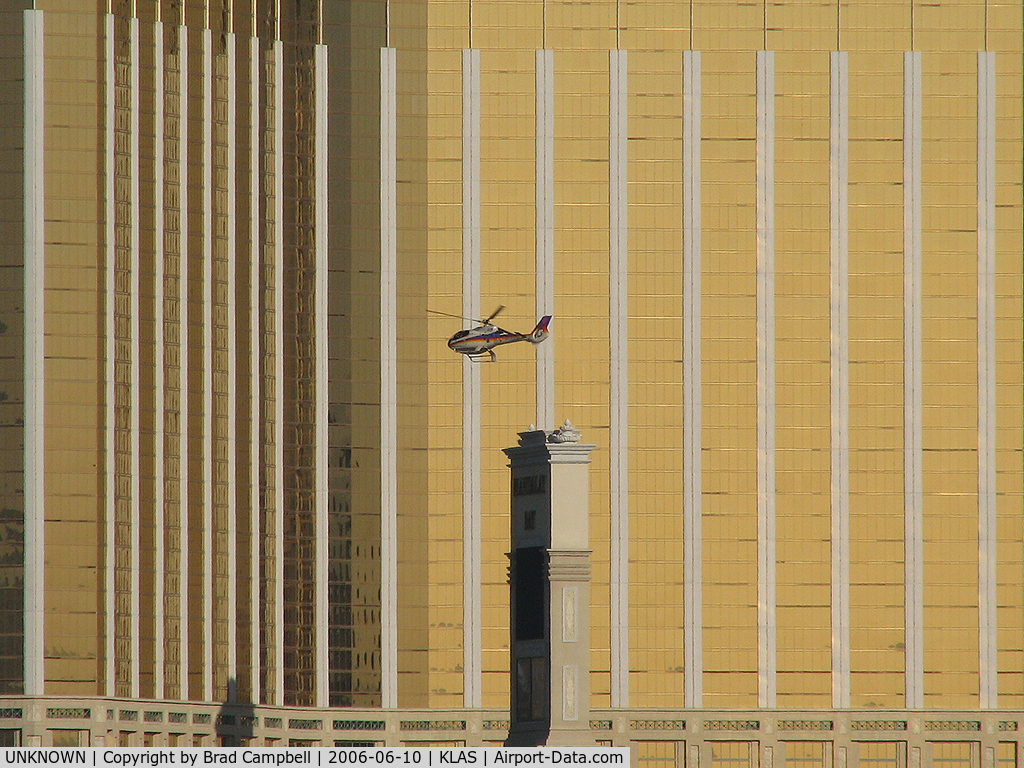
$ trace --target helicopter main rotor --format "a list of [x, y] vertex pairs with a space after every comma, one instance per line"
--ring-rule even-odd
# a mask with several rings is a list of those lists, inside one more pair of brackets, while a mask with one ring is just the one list
[[490, 325], [492, 320], [506, 308], [505, 305], [499, 305], [497, 309], [489, 316], [483, 320], [439, 311], [430, 309], [426, 309], [430, 313], [453, 318], [467, 320], [482, 326]]
[[497, 309], [485, 320], [483, 322], [484, 325], [491, 325], [491, 320], [495, 317], [505, 309], [505, 305], [499, 305]]

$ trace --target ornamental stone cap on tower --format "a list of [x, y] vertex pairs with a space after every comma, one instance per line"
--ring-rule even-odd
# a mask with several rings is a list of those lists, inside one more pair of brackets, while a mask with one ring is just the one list
[[562, 426], [552, 431], [536, 430], [532, 424], [529, 430], [519, 433], [518, 446], [502, 449], [516, 465], [541, 462], [562, 463], [590, 463], [589, 454], [597, 445], [581, 443], [582, 434], [567, 418]]
[[579, 442], [582, 436], [581, 432], [572, 425], [570, 421], [566, 419], [563, 425], [559, 428], [548, 434], [547, 441], [550, 443], [575, 443]]

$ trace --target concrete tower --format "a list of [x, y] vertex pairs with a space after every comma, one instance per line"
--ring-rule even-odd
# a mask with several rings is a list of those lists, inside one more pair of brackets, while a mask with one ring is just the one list
[[511, 463], [511, 546], [510, 560], [511, 610], [511, 725], [507, 746], [553, 745], [593, 746], [589, 725], [589, 614], [590, 554], [588, 526], [589, 464], [594, 445], [580, 443], [581, 434], [567, 420], [562, 427], [552, 432], [537, 430], [520, 433], [519, 446], [505, 449]]

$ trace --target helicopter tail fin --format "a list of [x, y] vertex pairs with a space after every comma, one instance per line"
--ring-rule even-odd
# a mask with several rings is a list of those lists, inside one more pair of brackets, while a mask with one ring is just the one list
[[533, 330], [529, 337], [530, 341], [535, 344], [542, 342], [549, 334], [548, 326], [553, 316], [548, 315], [541, 318]]

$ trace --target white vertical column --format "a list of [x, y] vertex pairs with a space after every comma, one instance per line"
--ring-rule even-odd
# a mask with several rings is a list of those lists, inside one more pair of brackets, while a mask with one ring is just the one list
[[[478, 364], [463, 355], [463, 521], [464, 707], [480, 707], [482, 702], [481, 657], [481, 460], [481, 376]], [[462, 183], [463, 213], [462, 316], [472, 318], [480, 317], [481, 262], [480, 245], [480, 124], [481, 103], [480, 82], [480, 51], [466, 48], [463, 52]]]
[[381, 126], [380, 168], [381, 264], [380, 269], [381, 333], [381, 449], [381, 671], [382, 705], [385, 709], [398, 707], [397, 600], [397, 366], [395, 346], [386, 342], [397, 322], [397, 216], [396, 195], [397, 177], [396, 48], [381, 48], [380, 112]]
[[202, 554], [204, 651], [203, 676], [203, 699], [209, 701], [213, 696], [214, 633], [213, 616], [214, 581], [213, 576], [213, 464], [213, 342], [213, 215], [212, 101], [213, 97], [212, 59], [212, 31], [207, 28], [202, 30], [203, 59], [202, 130], [202, 197], [203, 317], [203, 427], [203, 550]]
[[116, 496], [115, 389], [115, 361], [116, 349], [115, 326], [115, 276], [116, 268], [115, 229], [115, 102], [114, 15], [106, 14], [104, 18], [105, 26], [105, 168], [104, 190], [105, 198], [105, 393], [105, 606], [105, 690], [108, 697], [114, 696], [116, 688], [115, 655], [115, 600]]
[[683, 323], [683, 476], [684, 555], [684, 707], [697, 708], [702, 706], [703, 657], [702, 652], [702, 446], [701, 295], [702, 256], [701, 252], [702, 216], [701, 173], [701, 55], [699, 51], [683, 51]]
[[189, 417], [190, 409], [188, 363], [190, 315], [188, 281], [188, 245], [189, 233], [188, 188], [189, 147], [188, 134], [188, 66], [189, 46], [187, 26], [178, 26], [179, 58], [179, 124], [178, 147], [179, 211], [179, 278], [178, 283], [180, 343], [179, 350], [179, 476], [180, 480], [179, 527], [180, 562], [179, 575], [180, 658], [179, 665], [180, 699], [190, 699], [188, 674], [189, 664], [189, 628], [190, 618], [188, 592], [190, 567], [189, 526], [190, 491], [189, 486]]
[[24, 497], [24, 692], [30, 697], [44, 694], [44, 618], [43, 609], [45, 553], [44, 544], [45, 510], [45, 360], [44, 348], [45, 302], [44, 159], [44, 56], [43, 11], [25, 10], [24, 15], [24, 113], [23, 197], [24, 319]]
[[284, 513], [285, 498], [284, 489], [284, 400], [285, 396], [284, 351], [284, 269], [285, 261], [284, 238], [284, 77], [283, 42], [277, 38], [274, 42], [274, 242], [274, 336], [275, 384], [274, 427], [275, 507], [274, 551], [275, 619], [274, 623], [275, 641], [275, 705], [284, 705], [284, 538], [285, 534]]
[[140, 283], [140, 220], [139, 203], [140, 199], [139, 94], [139, 26], [137, 17], [130, 20], [130, 185], [132, 192], [130, 228], [130, 351], [130, 475], [132, 522], [130, 565], [130, 600], [132, 613], [130, 624], [132, 657], [129, 662], [131, 697], [138, 697], [140, 682], [140, 551], [142, 545], [140, 483], [140, 332], [141, 328]]
[[610, 560], [611, 660], [611, 705], [616, 708], [629, 706], [628, 593], [629, 588], [628, 463], [628, 351], [627, 144], [627, 51], [613, 49], [609, 54], [609, 261], [610, 427], [609, 439], [610, 465], [611, 552]]
[[228, 617], [227, 638], [228, 678], [237, 682], [228, 686], [228, 701], [234, 701], [237, 693], [238, 661], [238, 528], [237, 524], [239, 496], [237, 482], [237, 331], [236, 303], [237, 293], [237, 149], [237, 97], [236, 38], [235, 33], [225, 33], [225, 50], [227, 62], [227, 131], [226, 226], [227, 295], [226, 299], [227, 349], [226, 436], [226, 467], [228, 483], [227, 502], [227, 589], [226, 612]]
[[905, 558], [906, 708], [915, 709], [923, 707], [923, 573], [922, 514], [923, 510], [922, 473], [922, 288], [921, 150], [922, 146], [921, 117], [921, 52], [906, 52], [904, 56], [904, 472]]
[[165, 583], [165, 473], [164, 469], [165, 445], [165, 343], [164, 320], [165, 285], [164, 244], [165, 233], [164, 150], [164, 52], [163, 23], [158, 21], [153, 23], [154, 111], [153, 173], [154, 185], [154, 407], [154, 644], [154, 699], [165, 699], [165, 616], [164, 605]]
[[757, 443], [758, 453], [758, 650], [759, 707], [773, 708], [776, 700], [776, 570], [775, 537], [775, 343], [774, 160], [775, 127], [774, 112], [774, 51], [757, 51], [757, 141], [756, 164], [757, 212], [757, 377], [758, 411]]
[[250, 423], [250, 474], [250, 589], [251, 643], [250, 647], [251, 693], [253, 703], [261, 702], [261, 637], [259, 613], [261, 586], [261, 540], [262, 536], [261, 515], [260, 472], [261, 420], [263, 399], [261, 326], [262, 320], [260, 287], [261, 281], [261, 251], [262, 245], [260, 208], [261, 186], [260, 161], [260, 112], [259, 108], [260, 62], [260, 41], [258, 37], [250, 37], [249, 82], [249, 126], [250, 254], [249, 275]]
[[318, 44], [315, 48], [315, 243], [316, 269], [315, 299], [316, 347], [316, 432], [317, 458], [316, 481], [316, 524], [317, 528], [316, 575], [318, 585], [316, 611], [317, 707], [329, 707], [329, 550], [329, 511], [328, 362], [329, 358], [328, 333], [328, 134], [328, 62], [326, 45]]
[[831, 280], [830, 332], [831, 340], [830, 360], [831, 444], [831, 546], [832, 700], [834, 708], [843, 709], [850, 707], [849, 571], [849, 385], [848, 318], [849, 314], [848, 231], [848, 76], [846, 52], [835, 51], [830, 54], [830, 274]]
[[995, 184], [996, 149], [995, 140], [996, 92], [995, 53], [978, 52], [977, 156], [978, 230], [978, 431], [979, 593], [980, 706], [985, 709], [996, 708], [998, 699], [997, 672], [997, 585], [996, 426], [996, 261]]
[[[554, 51], [541, 49], [535, 53], [535, 98], [536, 102], [535, 155], [536, 312], [537, 318], [554, 313], [554, 67]], [[538, 429], [554, 429], [555, 407], [554, 367], [556, 338], [553, 334], [544, 343], [536, 347], [536, 425]]]

